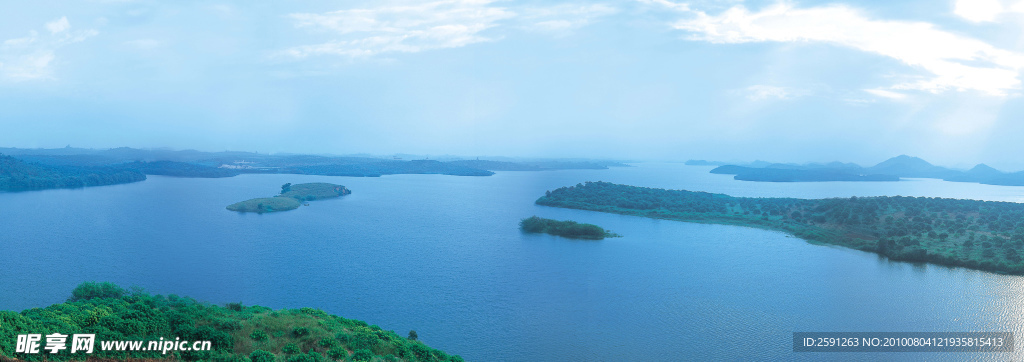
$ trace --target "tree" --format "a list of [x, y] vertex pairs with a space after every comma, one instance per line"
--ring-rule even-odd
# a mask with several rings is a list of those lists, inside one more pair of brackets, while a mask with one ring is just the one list
[[282, 185], [282, 189], [281, 193], [283, 194], [288, 192], [291, 191], [291, 183], [287, 183]]
[[416, 331], [414, 330], [410, 330], [408, 334], [408, 339], [414, 341], [418, 339], [418, 336]]

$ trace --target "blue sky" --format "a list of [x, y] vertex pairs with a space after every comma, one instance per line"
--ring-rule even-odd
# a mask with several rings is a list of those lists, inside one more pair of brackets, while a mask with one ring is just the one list
[[966, 167], [982, 162], [1007, 170], [1024, 170], [1024, 109], [1021, 74], [1024, 69], [1024, 0], [814, 2], [810, 1], [691, 1], [646, 0], [591, 2], [453, 0], [425, 1], [288, 1], [271, 5], [236, 2], [96, 0], [10, 2], [0, 14], [0, 147], [159, 147], [270, 152], [528, 156], [683, 160], [692, 158], [799, 162], [840, 160], [872, 164], [898, 154], [917, 155], [938, 164]]

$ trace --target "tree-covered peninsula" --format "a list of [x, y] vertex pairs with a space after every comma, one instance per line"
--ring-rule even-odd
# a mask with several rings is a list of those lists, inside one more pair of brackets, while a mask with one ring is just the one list
[[[343, 318], [312, 308], [272, 310], [264, 307], [230, 303], [223, 307], [200, 302], [187, 297], [152, 295], [140, 290], [129, 291], [110, 283], [86, 282], [75, 288], [67, 302], [20, 312], [0, 311], [0, 360], [93, 360], [98, 359], [121, 360], [132, 359], [206, 361], [258, 362], [397, 361], [463, 361], [463, 359], [429, 347], [416, 339], [416, 333], [411, 330], [407, 338], [362, 321]], [[42, 340], [37, 353], [15, 353], [18, 335], [37, 334], [45, 336], [54, 333], [67, 335], [69, 345], [73, 334], [95, 334], [93, 354], [71, 353], [70, 348], [52, 354], [45, 350], [46, 338]], [[147, 351], [103, 350], [103, 342], [120, 341], [143, 341], [142, 347], [161, 340], [210, 341], [211, 350], [193, 351]]]
[[1017, 203], [922, 197], [863, 197], [816, 199], [774, 198], [746, 198], [712, 193], [639, 187], [600, 182], [588, 182], [549, 191], [535, 202], [541, 205], [588, 210], [692, 222], [740, 225], [783, 231], [812, 242], [827, 243], [878, 253], [895, 260], [923, 262], [965, 267], [1001, 273], [1024, 275], [1024, 204]]
[[292, 185], [291, 183], [282, 185], [282, 189], [280, 194], [273, 197], [265, 198], [256, 198], [232, 204], [226, 207], [228, 210], [240, 212], [252, 212], [261, 213], [283, 211], [295, 209], [302, 205], [302, 202], [332, 198], [350, 194], [350, 190], [343, 186], [327, 183], [309, 183]]
[[585, 223], [578, 223], [574, 221], [560, 221], [532, 216], [520, 221], [520, 227], [524, 232], [533, 233], [545, 233], [563, 237], [576, 239], [599, 240], [609, 237], [619, 237], [620, 235], [608, 231], [597, 225]]
[[99, 166], [45, 165], [30, 163], [8, 156], [0, 155], [0, 191], [22, 191], [61, 188], [78, 188], [90, 186], [98, 186], [118, 184], [142, 181], [146, 179], [146, 175], [140, 171], [115, 167]]

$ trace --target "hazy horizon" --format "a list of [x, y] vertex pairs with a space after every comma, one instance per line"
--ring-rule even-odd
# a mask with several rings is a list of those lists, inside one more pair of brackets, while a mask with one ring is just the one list
[[[244, 153], [261, 154], [277, 156], [302, 155], [307, 155], [331, 157], [358, 157], [387, 158], [398, 157], [402, 160], [411, 160], [428, 159], [444, 161], [453, 160], [470, 160], [474, 159], [500, 161], [538, 161], [542, 160], [561, 161], [609, 161], [629, 163], [657, 162], [680, 163], [691, 161], [700, 161], [717, 162], [741, 165], [764, 162], [775, 164], [785, 164], [796, 165], [819, 164], [834, 162], [853, 163], [863, 167], [870, 167], [887, 160], [903, 156], [918, 157], [913, 155], [896, 155], [873, 162], [861, 163], [843, 160], [815, 161], [788, 160], [752, 159], [701, 159], [689, 158], [669, 159], [598, 157], [561, 157], [557, 155], [552, 155], [540, 157], [493, 155], [426, 154], [394, 153], [349, 153], [345, 154], [329, 153], [301, 153], [284, 151], [278, 152], [261, 152], [257, 150], [243, 150], [181, 149], [170, 147], [141, 147], [136, 149], [149, 151], [184, 152], [193, 151], [209, 153]], [[83, 148], [75, 147], [69, 144], [64, 147], [56, 148], [15, 148], [31, 152], [13, 154], [12, 157], [21, 154], [35, 154], [31, 150], [60, 150], [66, 148], [95, 151], [99, 152], [125, 147], [101, 148]], [[936, 166], [965, 171], [982, 164], [992, 166], [983, 162], [976, 164], [948, 165], [936, 163], [924, 160]], [[1024, 170], [1008, 169], [998, 169], [1003, 172], [1015, 172]], [[3, 150], [8, 147], [0, 146], [0, 155], [4, 155]]]
[[981, 162], [1004, 171], [1024, 170], [1024, 144], [1016, 137], [1024, 134], [1021, 74], [1024, 65], [1024, 1], [977, 0], [884, 2], [762, 1], [690, 1], [644, 0], [603, 2], [451, 0], [423, 1], [304, 1], [274, 4], [94, 0], [80, 3], [49, 1], [10, 4], [0, 18], [0, 147], [37, 148], [156, 148], [253, 151], [262, 153], [458, 155], [464, 157], [574, 158], [680, 161], [692, 159], [797, 163], [842, 161], [868, 166], [902, 154], [919, 157], [937, 165], [965, 169]]

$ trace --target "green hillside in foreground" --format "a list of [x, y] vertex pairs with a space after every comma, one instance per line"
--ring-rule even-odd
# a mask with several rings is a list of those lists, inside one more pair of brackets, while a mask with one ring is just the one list
[[337, 197], [350, 194], [350, 190], [343, 186], [327, 183], [312, 183], [298, 184], [294, 185], [287, 183], [282, 186], [281, 194], [273, 197], [265, 198], [256, 198], [232, 204], [226, 207], [228, 210], [240, 212], [254, 212], [259, 213], [285, 211], [295, 209], [299, 207], [303, 201], [311, 201]]
[[[462, 357], [449, 355], [415, 340], [415, 331], [407, 338], [362, 321], [346, 319], [312, 308], [274, 310], [258, 306], [245, 306], [235, 302], [222, 307], [200, 302], [187, 297], [151, 295], [141, 291], [127, 291], [113, 284], [87, 282], [76, 287], [67, 302], [20, 312], [0, 311], [0, 360], [12, 358], [23, 360], [83, 360], [87, 358], [129, 359], [163, 359], [247, 362], [406, 361], [463, 361]], [[94, 354], [69, 353], [70, 348], [57, 354], [44, 350], [45, 338], [38, 354], [14, 353], [18, 334], [74, 334], [96, 334]], [[100, 341], [153, 341], [162, 337], [166, 340], [211, 341], [212, 350], [161, 353], [152, 351], [101, 351]]]
[[892, 259], [959, 266], [1001, 273], [1024, 275], [1024, 204], [1018, 203], [922, 197], [863, 197], [816, 199], [774, 198], [746, 198], [712, 193], [639, 187], [600, 182], [589, 182], [549, 191], [535, 202], [540, 205], [606, 212], [692, 222], [740, 225], [783, 231], [813, 242], [826, 243], [879, 253]]

